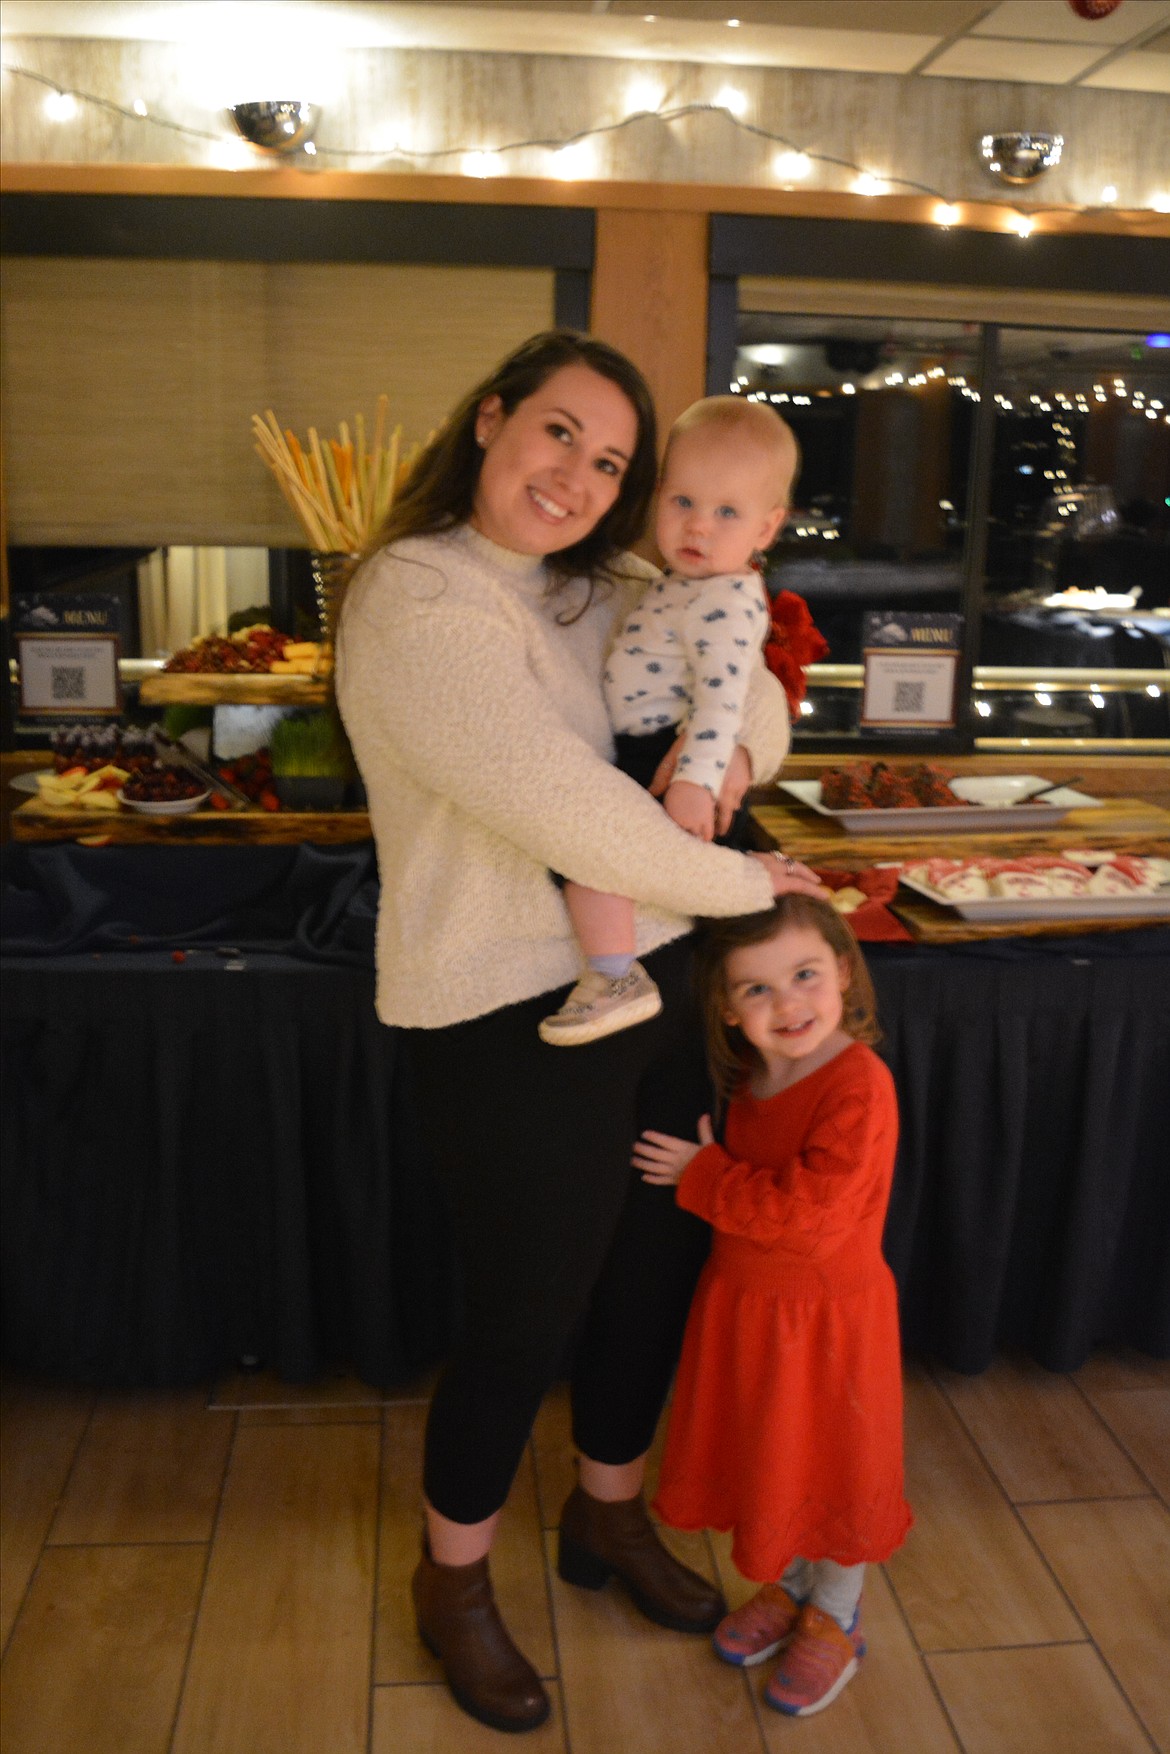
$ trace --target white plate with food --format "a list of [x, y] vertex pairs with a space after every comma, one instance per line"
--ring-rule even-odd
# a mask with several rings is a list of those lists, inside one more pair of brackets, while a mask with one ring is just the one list
[[962, 831], [970, 832], [1051, 827], [1063, 820], [1070, 810], [1100, 806], [1100, 799], [1066, 786], [1047, 792], [1045, 798], [1030, 803], [1031, 795], [1050, 783], [1038, 775], [957, 776], [948, 782], [961, 803], [890, 808], [872, 807], [833, 809], [821, 802], [821, 781], [780, 781], [778, 787], [817, 813], [827, 817], [852, 834], [876, 834]]
[[972, 922], [1017, 922], [1058, 919], [1170, 918], [1170, 859], [1135, 855], [1096, 853], [1075, 858], [1068, 855], [1040, 855], [1018, 860], [930, 860], [903, 866], [900, 876], [901, 885]]
[[211, 795], [209, 789], [189, 797], [149, 800], [138, 800], [127, 796], [124, 791], [118, 793], [118, 800], [128, 808], [145, 815], [166, 817], [186, 815], [197, 811]]

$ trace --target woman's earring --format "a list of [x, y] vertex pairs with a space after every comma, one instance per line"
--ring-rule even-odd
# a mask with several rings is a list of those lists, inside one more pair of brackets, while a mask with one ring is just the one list
[[484, 434], [476, 432], [476, 443], [481, 448], [486, 448], [487, 440]]

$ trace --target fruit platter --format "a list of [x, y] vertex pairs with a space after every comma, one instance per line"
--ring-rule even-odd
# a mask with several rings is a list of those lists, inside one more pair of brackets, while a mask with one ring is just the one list
[[1056, 920], [1170, 918], [1170, 858], [1111, 851], [1071, 850], [1054, 854], [1036, 854], [1015, 858], [933, 858], [904, 863], [900, 871], [901, 886], [955, 912], [963, 920], [988, 923]]
[[256, 674], [309, 675], [324, 674], [333, 667], [330, 647], [318, 641], [298, 641], [266, 624], [256, 623], [229, 635], [210, 634], [197, 639], [171, 656], [163, 666], [163, 674]]
[[260, 622], [226, 635], [209, 633], [171, 655], [159, 671], [141, 680], [139, 698], [142, 705], [201, 704], [314, 704], [326, 700], [333, 668], [333, 649], [327, 642], [297, 639]]
[[1096, 807], [1100, 800], [1067, 786], [1050, 788], [1042, 777], [1031, 774], [950, 776], [928, 762], [896, 767], [881, 761], [862, 761], [824, 770], [819, 779], [780, 781], [777, 788], [819, 815], [831, 819], [847, 833], [867, 835], [953, 831], [984, 833], [1001, 829], [1018, 830], [1044, 829], [1061, 822], [1070, 810]]

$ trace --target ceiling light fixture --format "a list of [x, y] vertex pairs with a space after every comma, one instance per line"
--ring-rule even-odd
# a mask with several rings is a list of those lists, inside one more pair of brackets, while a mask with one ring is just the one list
[[262, 151], [283, 154], [303, 148], [312, 137], [320, 118], [319, 107], [306, 101], [242, 102], [231, 106], [228, 112], [239, 134], [250, 145]]
[[1062, 135], [1039, 132], [1000, 132], [983, 134], [980, 143], [981, 156], [989, 173], [1002, 183], [1017, 186], [1032, 183], [1047, 170], [1060, 161], [1064, 142]]

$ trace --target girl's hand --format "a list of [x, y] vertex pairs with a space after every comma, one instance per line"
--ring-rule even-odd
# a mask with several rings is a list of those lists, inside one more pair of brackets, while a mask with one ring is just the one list
[[809, 867], [777, 851], [751, 853], [747, 855], [762, 862], [769, 875], [774, 896], [790, 893], [804, 893], [823, 898], [828, 892], [819, 878]]
[[[715, 809], [715, 831], [719, 836], [727, 832], [753, 780], [750, 757], [744, 745], [736, 745], [724, 776]], [[652, 796], [662, 797], [672, 782], [678, 757], [685, 741], [685, 735], [680, 735], [660, 763], [649, 788]]]
[[709, 1115], [703, 1115], [698, 1123], [699, 1141], [694, 1143], [652, 1130], [645, 1130], [635, 1144], [632, 1156], [633, 1166], [641, 1171], [644, 1182], [659, 1185], [676, 1185], [687, 1166], [704, 1146], [714, 1143], [714, 1134]]

